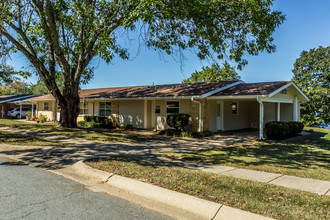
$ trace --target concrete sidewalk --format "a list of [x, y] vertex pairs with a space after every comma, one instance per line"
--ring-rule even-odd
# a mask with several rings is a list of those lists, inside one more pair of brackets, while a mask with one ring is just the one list
[[206, 144], [200, 141], [196, 143], [189, 141], [182, 140], [174, 141], [155, 142], [135, 143], [100, 143], [78, 138], [73, 138], [50, 134], [4, 127], [0, 127], [0, 130], [4, 131], [29, 135], [53, 141], [61, 142], [70, 146], [43, 148], [41, 152], [37, 150], [26, 149], [21, 151], [24, 160], [33, 160], [33, 162], [43, 164], [39, 166], [46, 166], [54, 168], [68, 164], [73, 164], [79, 161], [93, 157], [116, 156], [126, 156], [177, 166], [225, 175], [239, 178], [252, 180], [306, 191], [326, 195], [330, 195], [330, 182], [319, 180], [285, 175], [273, 173], [251, 170], [196, 162], [189, 162], [162, 156], [156, 153], [186, 149], [192, 150], [197, 149], [206, 149], [215, 147]]

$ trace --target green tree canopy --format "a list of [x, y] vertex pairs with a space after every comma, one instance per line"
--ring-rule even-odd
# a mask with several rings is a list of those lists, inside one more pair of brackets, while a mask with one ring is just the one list
[[321, 47], [312, 49], [308, 51], [303, 51], [298, 58], [294, 64], [294, 69], [292, 70], [294, 74], [292, 81], [309, 97], [310, 101], [301, 105], [301, 119], [304, 124], [309, 126], [313, 125], [328, 124], [330, 123], [330, 46], [326, 47]]
[[[196, 51], [199, 58], [203, 59], [212, 54], [216, 55], [218, 59], [222, 59], [225, 54], [231, 59], [237, 62], [239, 68], [247, 63], [242, 57], [243, 53], [255, 55], [262, 51], [273, 52], [275, 48], [272, 37], [273, 31], [285, 20], [281, 12], [272, 9], [273, 0], [171, 0], [28, 0], [0, 0], [0, 54], [20, 52], [27, 58], [49, 90], [55, 98], [61, 109], [61, 119], [60, 124], [65, 127], [76, 127], [76, 120], [79, 113], [79, 97], [78, 90], [81, 82], [86, 82], [93, 77], [93, 58], [97, 57], [109, 63], [116, 55], [126, 60], [129, 56], [129, 52], [119, 40], [125, 32], [142, 32], [135, 37], [141, 40], [147, 47], [164, 51], [168, 54], [174, 54], [190, 48]], [[60, 73], [64, 83], [62, 92], [57, 86], [55, 74]]]
[[183, 83], [190, 83], [205, 82], [209, 82], [228, 81], [239, 80], [240, 78], [234, 67], [230, 66], [229, 62], [225, 62], [222, 67], [218, 64], [212, 64], [211, 67], [207, 66], [206, 67], [202, 67], [202, 71], [196, 71], [192, 73], [190, 77], [184, 80], [183, 79]]

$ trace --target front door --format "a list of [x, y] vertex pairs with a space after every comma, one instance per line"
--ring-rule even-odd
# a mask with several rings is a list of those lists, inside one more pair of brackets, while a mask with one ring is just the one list
[[221, 103], [217, 103], [216, 108], [216, 126], [217, 130], [222, 130], [221, 121]]

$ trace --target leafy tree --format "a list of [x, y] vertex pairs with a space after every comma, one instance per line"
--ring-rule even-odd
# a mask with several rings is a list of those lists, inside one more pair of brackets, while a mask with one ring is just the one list
[[2, 86], [9, 83], [13, 82], [14, 79], [18, 79], [15, 76], [16, 72], [9, 66], [5, 65], [0, 65], [0, 85]]
[[208, 82], [229, 81], [239, 80], [241, 78], [235, 70], [235, 67], [230, 66], [229, 62], [225, 62], [222, 67], [218, 64], [212, 64], [211, 67], [207, 66], [206, 67], [202, 67], [202, 71], [196, 71], [188, 78], [184, 80], [183, 79], [183, 83], [187, 83]]
[[326, 124], [330, 124], [330, 46], [326, 47], [314, 48], [308, 51], [303, 51], [298, 58], [294, 64], [294, 69], [292, 70], [294, 74], [292, 81], [310, 98], [310, 102], [302, 103], [301, 108], [301, 119], [304, 124], [308, 126], [315, 125]]
[[[39, 79], [35, 84], [31, 83], [30, 86], [29, 85], [32, 94], [45, 95], [50, 93], [49, 89], [48, 89], [43, 81]], [[63, 82], [61, 78], [57, 76], [60, 76], [58, 75], [57, 75], [55, 80], [58, 87], [61, 91], [63, 88]]]
[[[125, 31], [133, 33], [142, 32], [136, 37], [143, 41], [147, 47], [164, 51], [169, 55], [190, 48], [195, 50], [199, 58], [203, 59], [212, 54], [216, 54], [220, 60], [227, 53], [229, 58], [238, 62], [238, 68], [247, 63], [242, 57], [244, 52], [255, 56], [261, 51], [273, 52], [275, 48], [272, 35], [276, 27], [284, 21], [284, 16], [281, 12], [272, 10], [272, 0], [249, 1], [245, 0], [218, 1], [200, 0], [118, 0], [109, 1], [101, 0], [0, 0], [0, 51], [7, 51], [11, 53], [20, 52], [27, 58], [60, 106], [61, 110], [61, 119], [60, 124], [65, 127], [76, 127], [76, 120], [79, 113], [79, 100], [78, 89], [81, 82], [87, 83], [93, 76], [93, 68], [91, 61], [96, 57], [105, 60], [108, 64], [116, 55], [126, 60], [129, 56], [129, 52], [118, 40]], [[62, 91], [57, 87], [55, 73], [60, 71], [64, 86]]]
[[1, 86], [0, 89], [0, 95], [18, 95], [27, 94], [31, 94], [31, 92], [30, 88], [27, 83], [24, 82], [18, 79], [14, 79], [10, 82], [8, 82]]

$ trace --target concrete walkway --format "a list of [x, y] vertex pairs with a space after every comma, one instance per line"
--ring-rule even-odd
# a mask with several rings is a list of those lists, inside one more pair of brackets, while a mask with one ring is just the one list
[[[200, 140], [196, 141], [186, 140], [183, 139], [152, 142], [134, 143], [99, 143], [83, 139], [73, 138], [50, 134], [4, 127], [0, 127], [0, 131], [4, 131], [29, 135], [66, 144], [66, 146], [33, 147], [21, 146], [13, 146], [2, 144], [0, 150], [2, 154], [14, 155], [37, 166], [44, 167], [50, 169], [59, 169], [85, 159], [96, 157], [113, 156], [127, 156], [156, 162], [168, 165], [173, 165], [192, 169], [196, 169], [228, 176], [252, 180], [306, 191], [326, 195], [330, 195], [330, 181], [325, 181], [298, 177], [272, 173], [231, 167], [193, 162], [188, 162], [167, 157], [162, 156], [156, 153], [178, 150], [206, 149], [224, 146], [233, 143], [237, 143], [237, 138], [231, 137], [225, 138], [217, 143]], [[254, 136], [246, 135], [244, 141], [248, 141], [253, 140]]]

